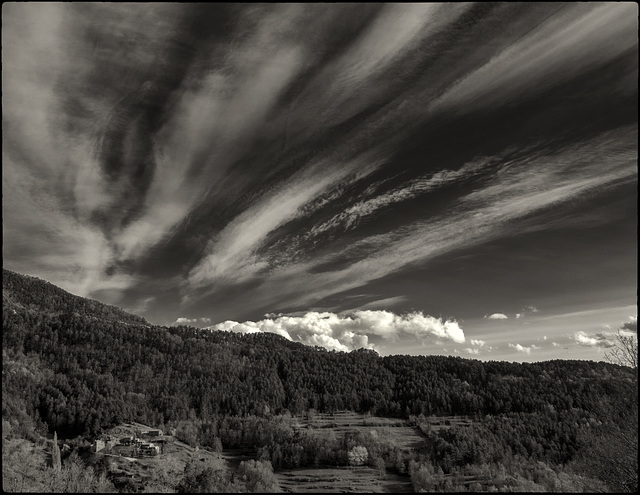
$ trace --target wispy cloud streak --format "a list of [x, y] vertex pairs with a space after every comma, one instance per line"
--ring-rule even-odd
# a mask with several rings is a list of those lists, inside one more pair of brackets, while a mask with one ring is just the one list
[[[13, 4], [3, 7], [3, 183], [4, 257], [9, 267], [46, 278], [82, 295], [96, 295], [172, 322], [178, 314], [242, 319], [250, 300], [253, 311], [305, 311], [329, 298], [403, 271], [421, 269], [442, 255], [519, 234], [524, 221], [543, 232], [551, 228], [549, 213], [637, 184], [637, 7], [630, 4], [325, 4]], [[360, 310], [407, 302], [409, 295], [391, 291], [361, 306]]]

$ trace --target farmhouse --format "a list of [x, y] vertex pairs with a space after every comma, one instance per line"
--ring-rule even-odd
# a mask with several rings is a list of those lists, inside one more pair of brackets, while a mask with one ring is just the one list
[[127, 436], [120, 438], [120, 444], [128, 446], [133, 444], [134, 442], [134, 436], [132, 435], [128, 436]]
[[139, 454], [142, 455], [147, 455], [154, 456], [159, 454], [160, 452], [160, 447], [152, 443], [141, 443], [139, 449]]

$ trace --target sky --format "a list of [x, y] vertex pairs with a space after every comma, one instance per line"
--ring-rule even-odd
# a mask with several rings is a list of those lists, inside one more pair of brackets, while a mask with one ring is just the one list
[[273, 332], [295, 341], [339, 351], [368, 347], [388, 354], [443, 354], [485, 360], [602, 359], [617, 331], [637, 335], [638, 63], [638, 6], [634, 3], [507, 3], [235, 4], [121, 3], [4, 3], [2, 7], [2, 208], [4, 268], [45, 279], [72, 293], [119, 306], [159, 325], [184, 325], [240, 332]]

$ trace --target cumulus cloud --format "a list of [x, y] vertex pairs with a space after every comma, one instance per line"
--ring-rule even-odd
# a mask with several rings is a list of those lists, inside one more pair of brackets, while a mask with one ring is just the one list
[[608, 348], [613, 347], [614, 343], [612, 339], [614, 334], [611, 332], [606, 332], [598, 333], [590, 335], [583, 331], [579, 331], [574, 333], [574, 339], [578, 344], [582, 346], [586, 346], [604, 348]]
[[533, 351], [540, 349], [540, 347], [532, 344], [531, 346], [523, 346], [520, 344], [516, 344], [508, 343], [509, 347], [513, 348], [518, 352], [529, 354]]
[[630, 316], [630, 320], [622, 324], [621, 330], [624, 331], [631, 332], [637, 334], [637, 316]]
[[[637, 336], [637, 316], [631, 316], [628, 321], [623, 323], [617, 330], [606, 330], [602, 332], [589, 334], [583, 331], [578, 331], [574, 333], [573, 338], [577, 344], [587, 347], [602, 348], [612, 348], [615, 344], [616, 334], [618, 333], [625, 336]], [[612, 329], [612, 325], [604, 325], [605, 328]]]
[[496, 320], [508, 319], [508, 316], [502, 313], [495, 313], [488, 316], [485, 316], [485, 318]]
[[485, 341], [481, 340], [471, 339], [470, 341], [472, 345], [481, 347], [485, 345]]
[[348, 351], [362, 347], [376, 347], [368, 340], [372, 337], [388, 340], [394, 340], [400, 337], [411, 336], [424, 343], [435, 340], [450, 340], [460, 344], [465, 341], [464, 333], [456, 321], [437, 318], [416, 312], [400, 315], [387, 311], [362, 310], [346, 315], [340, 315], [328, 312], [308, 312], [301, 316], [273, 315], [269, 318], [258, 321], [247, 321], [243, 322], [227, 321], [208, 327], [213, 330], [220, 330], [244, 333], [268, 332], [278, 334], [292, 341], [301, 342], [308, 345], [317, 345], [333, 350]]
[[210, 318], [205, 317], [197, 318], [192, 318], [180, 317], [171, 325], [184, 325], [198, 323], [211, 323], [211, 322]]

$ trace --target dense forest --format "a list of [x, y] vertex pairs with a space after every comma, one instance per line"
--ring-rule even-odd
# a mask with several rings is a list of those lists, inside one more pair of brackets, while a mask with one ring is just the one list
[[[62, 437], [89, 440], [114, 425], [128, 420], [174, 430], [185, 443], [211, 449], [244, 448], [256, 452], [256, 460], [275, 470], [302, 466], [347, 463], [354, 447], [366, 447], [368, 464], [411, 476], [415, 491], [460, 489], [455, 477], [482, 472], [498, 482], [465, 488], [477, 490], [488, 488], [507, 491], [520, 487], [562, 491], [561, 478], [575, 489], [637, 491], [637, 369], [601, 362], [558, 360], [534, 363], [484, 362], [456, 357], [400, 355], [381, 357], [374, 351], [363, 349], [347, 353], [306, 346], [269, 333], [241, 334], [188, 327], [160, 327], [114, 307], [72, 295], [48, 283], [3, 269], [3, 364], [2, 387], [3, 443], [6, 435], [35, 439], [54, 431]], [[373, 438], [319, 439], [291, 429], [289, 418], [311, 412], [332, 413], [345, 410], [408, 421], [421, 428], [428, 440], [422, 450], [402, 452]], [[173, 490], [230, 489], [232, 481], [190, 470]], [[450, 415], [474, 418], [470, 426], [431, 430], [428, 417]], [[509, 479], [528, 480], [532, 485], [510, 483]]]

